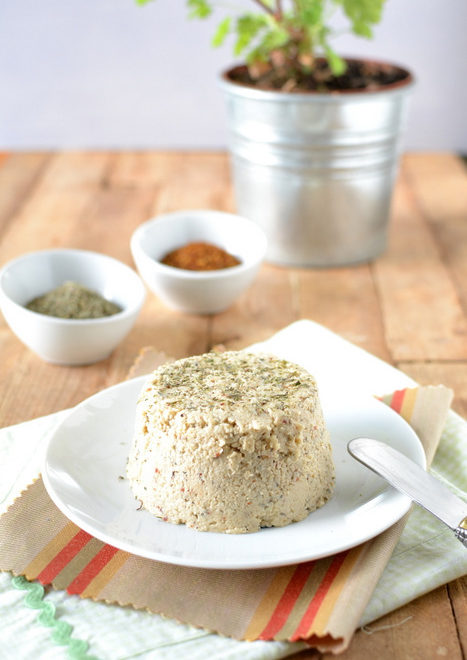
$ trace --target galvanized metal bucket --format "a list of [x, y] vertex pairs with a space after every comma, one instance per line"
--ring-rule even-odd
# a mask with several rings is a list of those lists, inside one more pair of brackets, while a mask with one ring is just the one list
[[269, 239], [268, 260], [277, 264], [303, 266], [336, 266], [369, 261], [381, 253], [386, 247], [391, 198], [398, 164], [401, 132], [405, 119], [408, 94], [414, 83], [411, 76], [380, 91], [333, 93], [287, 93], [260, 90], [231, 81], [227, 72], [222, 75], [221, 84], [226, 100], [229, 124], [231, 161], [237, 212], [257, 222], [265, 231]]

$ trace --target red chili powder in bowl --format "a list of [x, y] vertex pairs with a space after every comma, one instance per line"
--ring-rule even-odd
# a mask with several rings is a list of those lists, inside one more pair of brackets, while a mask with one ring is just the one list
[[206, 242], [193, 242], [185, 245], [170, 252], [161, 259], [161, 263], [170, 266], [182, 269], [202, 271], [215, 270], [229, 268], [240, 264], [241, 262], [237, 258], [221, 248]]

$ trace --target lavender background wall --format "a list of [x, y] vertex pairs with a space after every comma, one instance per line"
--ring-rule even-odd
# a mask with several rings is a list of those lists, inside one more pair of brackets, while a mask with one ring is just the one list
[[[0, 148], [20, 149], [45, 148], [223, 148], [226, 142], [224, 106], [217, 82], [218, 72], [233, 62], [230, 43], [218, 51], [210, 47], [211, 34], [221, 12], [207, 21], [188, 21], [183, 0], [157, 0], [144, 8], [136, 6], [131, 0], [1, 0], [0, 8]], [[467, 50], [465, 32], [467, 24], [467, 2], [463, 0], [387, 0], [383, 22], [376, 28], [374, 41], [368, 42], [345, 34], [335, 42], [335, 47], [343, 54], [389, 59], [407, 66], [415, 72], [418, 82], [412, 101], [404, 145], [408, 149], [467, 151]]]

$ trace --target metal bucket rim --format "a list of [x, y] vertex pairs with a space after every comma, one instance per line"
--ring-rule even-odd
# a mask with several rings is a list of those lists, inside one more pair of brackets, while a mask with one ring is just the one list
[[406, 73], [406, 78], [397, 82], [376, 89], [366, 90], [359, 89], [355, 90], [345, 90], [329, 92], [317, 92], [313, 90], [300, 92], [289, 92], [260, 89], [231, 80], [228, 75], [233, 71], [246, 65], [238, 63], [221, 72], [219, 83], [228, 92], [242, 97], [265, 101], [291, 102], [293, 99], [299, 103], [324, 102], [344, 103], [351, 100], [370, 101], [383, 94], [396, 94], [405, 93], [415, 85], [415, 77], [408, 69], [392, 62], [386, 61], [355, 57], [345, 57], [345, 61], [360, 61], [388, 66], [393, 66]]

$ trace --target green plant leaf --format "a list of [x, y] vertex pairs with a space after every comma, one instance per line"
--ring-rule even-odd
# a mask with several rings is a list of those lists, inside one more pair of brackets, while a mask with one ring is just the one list
[[275, 29], [271, 29], [263, 38], [261, 42], [259, 47], [268, 52], [282, 47], [289, 42], [290, 36], [288, 32], [282, 28], [278, 27]]
[[280, 49], [288, 43], [290, 39], [289, 33], [284, 29], [276, 26], [275, 28], [272, 28], [267, 31], [256, 45], [248, 54], [246, 58], [248, 63], [251, 64], [260, 61], [267, 61], [272, 51]]
[[330, 68], [332, 72], [335, 76], [339, 76], [345, 73], [347, 66], [345, 61], [327, 44], [324, 49], [326, 58], [328, 62]]
[[246, 49], [248, 48], [261, 31], [267, 27], [268, 23], [266, 15], [254, 14], [246, 14], [239, 17], [236, 22], [236, 28], [237, 38], [234, 47], [234, 54], [239, 55]]
[[357, 21], [353, 23], [352, 29], [355, 34], [366, 38], [371, 39], [373, 35], [373, 33], [369, 25], [362, 21]]
[[298, 8], [299, 23], [304, 26], [310, 28], [321, 24], [323, 17], [323, 0], [299, 0], [297, 4]]
[[206, 18], [211, 15], [212, 11], [211, 5], [205, 0], [187, 0], [187, 5], [190, 10], [188, 14], [189, 18]]
[[342, 4], [344, 12], [351, 22], [353, 32], [359, 36], [370, 38], [373, 36], [371, 26], [381, 21], [383, 7], [385, 0], [343, 0]]
[[213, 47], [218, 47], [222, 45], [230, 32], [231, 28], [231, 17], [226, 17], [218, 26], [214, 34], [211, 42]]

